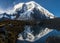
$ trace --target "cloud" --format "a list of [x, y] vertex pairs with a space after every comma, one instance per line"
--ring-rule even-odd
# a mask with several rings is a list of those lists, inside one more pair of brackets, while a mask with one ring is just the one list
[[0, 8], [0, 14], [1, 14], [5, 12], [4, 10]]

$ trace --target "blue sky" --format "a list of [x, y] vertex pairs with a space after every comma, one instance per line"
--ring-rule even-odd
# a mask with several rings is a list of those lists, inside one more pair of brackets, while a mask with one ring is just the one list
[[34, 1], [38, 3], [42, 6], [48, 10], [56, 16], [60, 17], [60, 0], [0, 0], [0, 9], [4, 9], [5, 10], [9, 8], [12, 8], [14, 6], [14, 2], [16, 4], [22, 2]]

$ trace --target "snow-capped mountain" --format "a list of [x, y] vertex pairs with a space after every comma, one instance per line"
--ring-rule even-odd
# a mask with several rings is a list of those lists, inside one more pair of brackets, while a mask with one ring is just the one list
[[[38, 15], [40, 20], [40, 18], [43, 17], [47, 18], [45, 17], [52, 18], [54, 17], [54, 15], [44, 8], [40, 5], [33, 1], [30, 2], [25, 3], [21, 3], [17, 4], [14, 6], [14, 12], [19, 11], [20, 15], [21, 16], [17, 19], [24, 19], [25, 20], [33, 18], [34, 19], [38, 19]], [[42, 16], [40, 15], [43, 14]], [[33, 16], [33, 17], [32, 18], [32, 16]], [[40, 17], [40, 16], [41, 16], [42, 17]]]
[[[21, 3], [19, 3], [14, 6], [12, 10], [8, 11], [7, 10], [4, 14], [6, 15], [4, 17], [2, 13], [2, 16], [0, 13], [1, 16], [0, 17], [3, 18], [3, 17], [6, 18], [14, 19], [19, 20], [36, 20], [37, 21], [43, 19], [48, 19], [56, 17], [55, 16], [47, 10], [37, 3], [33, 1], [29, 1], [31, 2]], [[37, 25], [33, 27], [32, 26], [28, 26], [28, 25], [24, 27], [25, 29], [25, 30], [17, 36], [19, 37], [18, 40], [20, 40], [24, 41], [24, 40], [33, 42], [34, 41], [35, 41], [41, 38], [45, 35], [52, 31], [53, 30], [51, 30], [47, 28], [42, 27]]]
[[[45, 19], [54, 18], [54, 15], [47, 10], [37, 3], [33, 1], [29, 1], [31, 2], [24, 3], [20, 3], [15, 5], [14, 8], [15, 13], [17, 11], [18, 12], [19, 11], [20, 16], [16, 19], [18, 20], [38, 20], [36, 21], [43, 19], [47, 18]], [[25, 26], [25, 28], [24, 32], [23, 32], [19, 34], [19, 38], [17, 39], [22, 40], [31, 41], [31, 42], [35, 41], [39, 39], [45, 35], [52, 31], [51, 29], [50, 31], [50, 29], [38, 26], [30, 27], [32, 26]]]

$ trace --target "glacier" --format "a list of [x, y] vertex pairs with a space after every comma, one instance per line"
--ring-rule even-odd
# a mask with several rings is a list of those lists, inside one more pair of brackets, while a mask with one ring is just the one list
[[[0, 11], [2, 13], [0, 14], [0, 18], [6, 17], [5, 18], [16, 19], [16, 20], [36, 20], [38, 22], [38, 20], [41, 20], [41, 19], [50, 19], [50, 18], [54, 18], [55, 16], [50, 12], [48, 10], [41, 6], [42, 6], [35, 2], [34, 1], [26, 2], [26, 3], [19, 3], [15, 5], [11, 10], [8, 10], [4, 12], [3, 11]], [[18, 40], [22, 40], [22, 41], [30, 41], [30, 42], [33, 42], [38, 40], [50, 32], [53, 31], [53, 30], [46, 27], [45, 29], [44, 27], [41, 26], [38, 26], [38, 25], [34, 26], [34, 27], [30, 26], [27, 25], [24, 27], [25, 30], [23, 32], [20, 33], [19, 34], [18, 36], [19, 38], [17, 38]], [[6, 14], [5, 13], [6, 13]], [[5, 15], [4, 14], [5, 14]]]

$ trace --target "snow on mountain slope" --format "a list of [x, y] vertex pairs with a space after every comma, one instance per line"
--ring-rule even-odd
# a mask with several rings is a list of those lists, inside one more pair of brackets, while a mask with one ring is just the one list
[[[24, 20], [29, 17], [31, 16], [30, 13], [36, 13], [32, 10], [36, 10], [35, 9], [40, 11], [41, 13], [42, 14], [43, 14], [47, 17], [53, 18], [54, 16], [54, 15], [44, 8], [40, 5], [33, 1], [25, 3], [24, 4], [22, 3], [20, 3], [14, 6], [14, 10], [16, 11], [17, 10], [21, 10], [19, 11], [23, 13], [20, 13], [20, 19], [24, 19]], [[25, 11], [26, 12], [23, 11], [24, 9]], [[26, 17], [27, 15], [28, 17]], [[21, 4], [21, 5], [20, 6], [20, 4]], [[24, 7], [24, 5], [25, 5], [25, 6]], [[36, 8], [36, 6], [37, 6], [37, 7]], [[37, 10], [37, 12], [38, 12], [38, 11]], [[29, 13], [30, 14], [28, 14], [28, 13]], [[38, 15], [39, 15], [39, 14], [38, 13]], [[22, 16], [23, 16], [23, 17], [22, 18]]]
[[[16, 19], [16, 20], [37, 20], [37, 21], [42, 19], [50, 19], [50, 18], [54, 18], [55, 16], [47, 10], [44, 8], [42, 6], [35, 2], [34, 1], [31, 1], [26, 3], [19, 3], [14, 6], [12, 10], [5, 11], [5, 16], [4, 17], [9, 17], [10, 19]], [[41, 38], [53, 30], [48, 29], [48, 28], [45, 28], [41, 26], [34, 26], [33, 28], [32, 26], [28, 26], [28, 25], [23, 28], [25, 28], [25, 30], [17, 36], [19, 37], [18, 40], [23, 40], [23, 41], [26, 40], [26, 41], [31, 41], [32, 42], [37, 40]], [[0, 16], [2, 18], [2, 16]], [[3, 15], [4, 13], [2, 14]], [[0, 14], [1, 15], [1, 14]]]
[[[14, 11], [16, 12], [17, 11], [18, 12], [19, 11], [20, 16], [16, 19], [18, 20], [35, 20], [33, 19], [38, 20], [43, 19], [47, 18], [45, 19], [54, 18], [54, 15], [40, 5], [33, 1], [29, 1], [31, 2], [23, 3], [24, 4], [20, 3], [14, 6]], [[19, 34], [19, 38], [17, 39], [22, 40], [31, 41], [31, 42], [35, 41], [39, 39], [45, 35], [52, 31], [51, 29], [50, 31], [50, 29], [38, 26], [30, 27], [32, 26], [25, 26], [25, 28], [24, 32], [23, 32]], [[20, 6], [20, 4], [21, 4], [21, 5]]]

